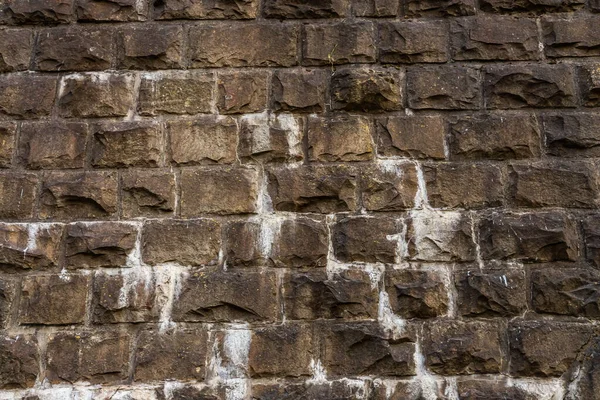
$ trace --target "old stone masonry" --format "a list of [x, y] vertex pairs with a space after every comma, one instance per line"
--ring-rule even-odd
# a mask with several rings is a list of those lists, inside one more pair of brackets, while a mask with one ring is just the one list
[[600, 400], [600, 0], [0, 0], [0, 400]]

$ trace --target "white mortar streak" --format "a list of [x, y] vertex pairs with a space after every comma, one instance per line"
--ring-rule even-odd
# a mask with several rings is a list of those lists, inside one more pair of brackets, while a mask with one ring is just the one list
[[415, 195], [414, 204], [415, 208], [430, 208], [429, 202], [428, 200], [426, 184], [422, 168], [419, 162], [415, 161], [414, 163], [416, 171], [418, 187], [417, 191]]
[[425, 364], [425, 359], [421, 351], [421, 339], [417, 338], [415, 345], [414, 359], [416, 374], [416, 379], [419, 383], [421, 387], [422, 394], [423, 400], [438, 400], [437, 391], [437, 384], [435, 379], [427, 370]]
[[472, 242], [474, 242], [476, 259], [479, 269], [482, 270], [484, 269], [484, 261], [482, 257], [481, 249], [479, 241], [479, 236], [476, 229], [475, 225], [476, 223], [474, 214], [470, 215], [471, 224], [471, 228]]

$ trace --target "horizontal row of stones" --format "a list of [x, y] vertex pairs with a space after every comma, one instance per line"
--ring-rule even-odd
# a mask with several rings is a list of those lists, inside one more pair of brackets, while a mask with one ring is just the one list
[[174, 19], [252, 19], [261, 17], [281, 19], [312, 18], [383, 17], [392, 17], [401, 16], [407, 18], [430, 17], [447, 17], [473, 15], [479, 11], [498, 13], [521, 13], [534, 14], [558, 12], [570, 12], [587, 9], [593, 12], [600, 12], [600, 2], [596, 0], [562, 0], [541, 2], [530, 0], [509, 1], [505, 0], [461, 0], [439, 1], [405, 0], [337, 0], [318, 2], [309, 2], [297, 0], [265, 0], [261, 3], [257, 0], [242, 0], [233, 2], [224, 0], [206, 2], [195, 0], [184, 2], [177, 0], [152, 1], [148, 0], [45, 0], [33, 2], [27, 2], [16, 0], [6, 0], [0, 9], [0, 24], [56, 24], [80, 21], [145, 21], [151, 19], [165, 20]]
[[[600, 157], [600, 115], [594, 112], [545, 112], [493, 112], [469, 115], [421, 114], [375, 117], [338, 113], [325, 116], [259, 113], [235, 117], [211, 115], [166, 121], [93, 121], [77, 122], [56, 120], [31, 122], [0, 122], [0, 168], [29, 169], [142, 168], [232, 165], [273, 165], [287, 162], [295, 165], [303, 161], [308, 164], [375, 162], [382, 168], [398, 166], [404, 171], [407, 166], [401, 163], [410, 160], [424, 160], [427, 171], [435, 165], [432, 160], [468, 161], [542, 159], [551, 160]], [[443, 164], [442, 168], [470, 168], [458, 164]], [[368, 163], [355, 164], [356, 169], [373, 169]]]
[[599, 173], [597, 163], [574, 161], [549, 162], [545, 161], [528, 164], [514, 162], [509, 165], [497, 165], [493, 163], [434, 163], [421, 165], [410, 161], [386, 162], [361, 164], [363, 168], [346, 165], [291, 166], [260, 169], [253, 167], [186, 167], [174, 172], [160, 169], [117, 171], [61, 171], [40, 173], [18, 172], [0, 172], [0, 218], [7, 220], [25, 220], [60, 221], [179, 216], [189, 218], [214, 215], [257, 214], [273, 211], [326, 214], [340, 212], [391, 212], [415, 209], [476, 209], [506, 206], [521, 209], [540, 207], [558, 207], [574, 209], [595, 209], [600, 203]]
[[600, 34], [597, 28], [600, 16], [595, 16], [577, 19], [568, 18], [544, 17], [541, 22], [536, 19], [494, 16], [490, 17], [465, 17], [450, 21], [440, 20], [421, 22], [342, 22], [331, 24], [266, 23], [262, 22], [194, 24], [164, 24], [112, 26], [81, 26], [32, 29], [26, 28], [0, 29], [0, 72], [28, 70], [51, 71], [88, 71], [112, 69], [154, 69], [262, 66], [319, 66], [355, 63], [440, 63], [452, 60], [539, 60], [544, 58], [573, 57], [592, 57], [600, 55]]
[[375, 113], [394, 112], [406, 109], [423, 110], [454, 110], [548, 108], [598, 107], [600, 103], [600, 77], [597, 64], [589, 65], [555, 64], [549, 65], [520, 64], [476, 67], [447, 65], [422, 68], [407, 68], [406, 72], [396, 68], [372, 67], [342, 68], [329, 75], [325, 70], [281, 70], [274, 73], [259, 70], [224, 73], [209, 73], [201, 71], [188, 71], [141, 73], [79, 73], [60, 76], [28, 73], [15, 73], [0, 75], [0, 119], [25, 119], [55, 116], [65, 118], [94, 118], [175, 115], [255, 113], [266, 110], [312, 113], [332, 110]]

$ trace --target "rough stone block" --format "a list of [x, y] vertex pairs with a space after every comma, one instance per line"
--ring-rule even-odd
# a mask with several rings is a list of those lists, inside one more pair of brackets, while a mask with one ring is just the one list
[[587, 57], [600, 55], [600, 33], [597, 28], [600, 21], [600, 17], [593, 16], [580, 18], [573, 20], [548, 18], [543, 20], [542, 25], [544, 40], [544, 48], [546, 56], [551, 57]]
[[[379, 61], [382, 63], [439, 63], [448, 61], [449, 34], [447, 21], [437, 21], [422, 22], [420, 21], [400, 22], [391, 22], [380, 24], [379, 29]], [[427, 36], [427, 40], [422, 39]]]
[[[230, 222], [224, 229], [224, 251], [225, 257], [224, 262], [227, 267], [236, 267], [240, 266], [247, 267], [262, 266], [267, 264], [268, 253], [272, 247], [271, 242], [271, 234], [272, 230], [266, 230], [271, 227], [267, 225], [267, 221], [262, 222], [250, 220], [243, 220]], [[261, 238], [265, 238], [269, 239], [262, 243]]]
[[481, 100], [480, 91], [480, 73], [478, 69], [467, 67], [441, 66], [415, 69], [409, 69], [406, 76], [407, 82], [408, 103], [410, 108], [419, 109], [464, 109], [468, 110], [479, 109]]
[[12, 224], [2, 223], [0, 226], [0, 267], [2, 270], [23, 269], [29, 269], [36, 270], [55, 267], [58, 266], [63, 232], [63, 226], [56, 224], [42, 224], [38, 223], [24, 224]]
[[28, 276], [23, 278], [19, 311], [19, 324], [52, 325], [78, 324], [83, 323], [85, 318], [88, 288], [90, 284], [90, 277], [83, 275], [67, 275], [54, 275]]
[[[278, 267], [321, 267], [326, 265], [328, 250], [328, 231], [323, 220], [318, 220], [305, 217], [296, 217], [294, 218], [281, 221], [276, 229], [276, 236], [273, 241], [270, 257], [272, 263]], [[270, 235], [268, 223], [270, 222], [266, 221], [267, 226], [264, 234]], [[260, 239], [264, 239], [264, 235]]]
[[393, 68], [355, 68], [339, 70], [331, 77], [331, 107], [335, 110], [371, 112], [382, 112], [399, 110], [403, 108], [403, 93], [402, 84], [404, 77], [403, 72]]
[[204, 0], [163, 0], [154, 4], [154, 18], [163, 20], [170, 19], [249, 19], [257, 17], [258, 5], [258, 0], [240, 0], [232, 2], [228, 0], [218, 0], [208, 2]]
[[146, 20], [148, 12], [148, 6], [149, 2], [145, 0], [140, 1], [138, 0], [76, 0], [75, 9], [78, 21], [116, 21], [120, 22], [135, 21], [142, 21]]
[[218, 90], [217, 108], [221, 114], [236, 114], [258, 112], [264, 111], [267, 106], [268, 78], [268, 74], [263, 72], [236, 72], [232, 73], [220, 73], [217, 80]]
[[243, 214], [254, 213], [257, 207], [258, 191], [258, 174], [255, 169], [239, 168], [230, 168], [206, 169], [183, 170], [181, 176], [181, 216], [190, 217], [206, 214]]
[[128, 256], [134, 249], [138, 233], [136, 226], [128, 223], [110, 222], [87, 223], [82, 222], [67, 224], [66, 235], [65, 260], [67, 268], [71, 269], [104, 267], [115, 268], [126, 266]]
[[405, 319], [418, 318], [432, 318], [442, 316], [447, 313], [449, 306], [449, 288], [447, 284], [449, 280], [447, 276], [443, 275], [448, 273], [444, 271], [422, 270], [424, 271], [404, 269], [406, 270], [391, 270], [385, 272], [385, 286], [393, 312]]
[[17, 126], [15, 122], [0, 122], [0, 168], [4, 168], [9, 167], [12, 162], [15, 146]]
[[119, 67], [123, 69], [162, 69], [179, 68], [183, 67], [183, 28], [180, 26], [172, 26], [160, 25], [140, 26], [132, 25], [123, 29], [120, 35], [120, 39], [122, 42], [122, 48], [118, 63]]
[[400, 0], [353, 0], [352, 10], [353, 9], [354, 16], [361, 17], [394, 17], [398, 15], [400, 10]]
[[525, 107], [536, 107], [540, 108], [555, 107], [574, 107], [576, 103], [576, 97], [573, 72], [567, 64], [555, 64], [553, 65], [497, 65], [487, 67], [485, 71], [484, 92], [486, 106], [491, 109], [517, 109]]
[[347, 16], [347, 12], [349, 4], [347, 0], [303, 1], [305, 0], [266, 0], [264, 7], [264, 13], [267, 18], [292, 19], [297, 18], [330, 18], [343, 17]]
[[221, 24], [196, 26], [190, 29], [190, 47], [189, 52], [191, 60], [191, 67], [196, 68], [215, 67], [274, 66], [289, 67], [297, 64], [297, 50], [299, 31], [299, 26], [284, 24], [251, 23], [243, 24], [231, 23], [233, 24]]
[[33, 32], [27, 29], [8, 29], [0, 31], [0, 72], [2, 73], [26, 70], [29, 68], [33, 42]]
[[116, 172], [53, 172], [48, 174], [42, 184], [41, 200], [39, 215], [42, 219], [86, 219], [109, 218], [115, 215], [117, 210], [118, 185]]
[[344, 262], [371, 262], [394, 263], [396, 255], [397, 241], [392, 237], [400, 233], [400, 227], [396, 220], [392, 219], [376, 217], [348, 217], [339, 220], [332, 228], [332, 240], [334, 256], [338, 260]]
[[181, 284], [180, 293], [173, 306], [173, 320], [185, 322], [248, 322], [275, 321], [280, 319], [280, 308], [278, 302], [278, 295], [277, 278], [274, 272], [225, 272], [217, 271], [211, 272], [197, 271], [192, 273]]
[[91, 132], [91, 163], [94, 167], [105, 168], [148, 167], [156, 167], [161, 163], [162, 151], [162, 131], [156, 122], [120, 122], [118, 123], [107, 123], [92, 125]]
[[291, 162], [303, 160], [302, 142], [304, 127], [304, 118], [287, 114], [270, 115], [264, 114], [245, 115], [240, 120], [240, 135], [238, 145], [238, 156], [243, 163], [256, 163]]
[[5, 0], [0, 7], [0, 21], [6, 20], [10, 23], [15, 24], [54, 24], [67, 23], [72, 20], [73, 0], [39, 0], [33, 1], [11, 0]]
[[453, 17], [469, 15], [474, 15], [476, 12], [476, 4], [475, 0], [404, 0], [404, 13], [407, 18], [426, 17]]
[[57, 76], [45, 76], [28, 74], [16, 75], [10, 75], [0, 75], [0, 118], [5, 117], [20, 119], [38, 118], [42, 116], [46, 116], [50, 114], [55, 100]]
[[275, 210], [280, 211], [327, 213], [356, 210], [356, 173], [352, 168], [345, 166], [303, 166], [294, 168], [274, 168], [268, 170], [268, 192]]
[[375, 27], [372, 23], [358, 22], [340, 22], [342, 23], [318, 24], [304, 25], [303, 56], [303, 65], [331, 65], [354, 63], [375, 63], [377, 55], [377, 50], [375, 42]]
[[350, 116], [343, 115], [327, 118], [312, 116], [308, 118], [308, 160], [315, 161], [332, 162], [367, 161], [372, 159], [375, 151], [373, 141], [371, 123], [367, 118], [359, 116]]
[[358, 384], [352, 381], [337, 380], [337, 381], [298, 383], [293, 381], [289, 381], [278, 383], [253, 383], [251, 388], [253, 400], [301, 399], [304, 397], [311, 399], [334, 399], [359, 400], [364, 398], [366, 391], [364, 385]]
[[168, 216], [173, 215], [175, 208], [175, 174], [168, 171], [140, 170], [129, 170], [122, 173], [121, 182], [121, 192], [122, 212], [123, 218], [131, 218], [147, 216]]
[[213, 220], [201, 219], [192, 221], [162, 220], [156, 220], [144, 224], [142, 235], [142, 257], [144, 262], [151, 265], [155, 265], [172, 262], [187, 265], [199, 266], [217, 263], [221, 239], [221, 233], [220, 224]]
[[60, 84], [58, 104], [58, 112], [61, 117], [66, 118], [111, 117], [122, 117], [127, 116], [134, 103], [134, 78], [132, 74], [89, 73], [87, 74], [79, 74], [67, 75], [63, 77]]
[[378, 154], [385, 156], [395, 156], [413, 158], [424, 158], [445, 159], [445, 139], [447, 131], [446, 124], [441, 116], [420, 116], [399, 116], [383, 118], [376, 121], [376, 126], [378, 145]]
[[524, 207], [551, 207], [596, 208], [598, 204], [599, 181], [594, 167], [588, 164], [575, 162], [539, 162], [534, 164], [524, 165], [511, 165], [510, 178], [512, 185], [510, 195], [516, 205]]
[[236, 160], [236, 148], [238, 144], [238, 127], [236, 121], [229, 117], [206, 116], [190, 121], [172, 121], [167, 124], [167, 130], [169, 134], [172, 161], [179, 165], [208, 164], [233, 164]]
[[23, 389], [33, 387], [40, 373], [39, 369], [38, 346], [36, 338], [32, 335], [13, 335], [3, 334], [0, 338], [0, 374], [0, 389], [10, 390], [19, 388]]
[[5, 219], [27, 219], [32, 217], [34, 204], [37, 196], [36, 194], [39, 181], [36, 175], [18, 172], [12, 172], [10, 173], [4, 173], [0, 174], [0, 218]]
[[479, 223], [479, 240], [483, 259], [498, 259], [503, 260], [512, 259], [527, 262], [572, 261], [576, 260], [579, 250], [577, 230], [575, 223], [563, 214], [555, 212], [538, 212], [536, 213], [510, 214], [493, 214], [488, 218], [482, 219]]
[[326, 84], [326, 74], [321, 70], [315, 70], [303, 69], [298, 71], [293, 71], [281, 70], [274, 74], [272, 87], [273, 107], [275, 111], [312, 112], [320, 112], [324, 110], [324, 103]]
[[584, 241], [586, 249], [586, 259], [590, 261], [596, 265], [600, 267], [600, 215], [596, 214], [593, 214], [586, 217], [583, 222], [583, 229]]
[[57, 122], [40, 122], [36, 123], [21, 124], [19, 144], [19, 161], [31, 169], [42, 169], [83, 168], [85, 161], [85, 150], [88, 128], [87, 124], [83, 123]]
[[498, 373], [503, 371], [508, 362], [506, 354], [506, 341], [504, 331], [499, 323], [476, 321], [469, 322], [457, 321], [436, 321], [428, 324], [424, 331], [425, 336], [423, 350], [426, 365], [433, 373], [448, 375], [483, 374]]
[[546, 115], [542, 117], [542, 124], [544, 135], [545, 143], [548, 153], [552, 155], [566, 158], [575, 157], [596, 157], [600, 156], [600, 117], [594, 114], [583, 113], [579, 114], [570, 114], [562, 113], [554, 115]]
[[582, 98], [582, 105], [589, 107], [596, 107], [600, 106], [600, 65], [596, 64], [585, 66], [578, 68], [578, 77], [580, 94]]
[[[465, 377], [457, 381], [457, 391], [460, 399], [479, 400], [499, 400], [503, 397], [515, 400], [527, 400], [535, 398], [535, 390], [533, 386], [528, 385], [528, 382], [520, 382], [511, 378], [499, 378], [489, 379], [477, 377], [478, 378], [469, 378]], [[554, 393], [556, 392], [551, 385], [545, 386]], [[540, 389], [539, 396], [545, 396], [544, 389]]]
[[480, 6], [481, 9], [486, 12], [501, 13], [523, 13], [531, 15], [553, 12], [561, 12], [576, 11], [584, 6], [585, 0], [556, 0], [548, 1], [526, 0], [482, 0]]
[[164, 114], [186, 114], [211, 113], [214, 84], [213, 75], [196, 71], [170, 73], [149, 73], [142, 76], [139, 98], [138, 111], [141, 115], [152, 116]]
[[360, 180], [360, 189], [362, 201], [364, 208], [369, 211], [382, 211], [380, 212], [407, 210], [414, 207], [418, 188], [418, 181], [417, 172], [414, 164], [406, 161], [398, 161], [386, 160], [369, 167], [365, 167], [361, 169]]
[[[12, 310], [11, 304], [14, 304], [16, 297], [17, 289], [17, 285], [16, 281], [6, 278], [2, 278], [0, 281], [0, 329], [5, 329], [12, 318], [11, 308]], [[0, 375], [2, 375], [1, 371]]]
[[521, 115], [507, 115], [484, 114], [480, 115], [462, 117], [451, 124], [449, 146], [450, 158], [456, 160], [467, 160], [490, 159], [499, 160], [532, 158], [540, 156], [540, 127], [535, 116], [529, 114]]

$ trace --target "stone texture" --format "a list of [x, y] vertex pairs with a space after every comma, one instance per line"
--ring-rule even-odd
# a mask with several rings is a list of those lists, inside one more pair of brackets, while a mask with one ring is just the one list
[[586, 250], [586, 258], [597, 266], [600, 266], [600, 225], [598, 222], [600, 219], [598, 214], [592, 214], [583, 220], [583, 232], [584, 242]]
[[377, 53], [377, 49], [375, 43], [375, 28], [372, 23], [356, 22], [342, 22], [337, 24], [317, 25], [306, 25], [304, 29], [303, 52], [303, 65], [332, 65], [354, 63], [372, 63], [376, 61]]
[[354, 0], [352, 7], [355, 16], [362, 17], [393, 17], [398, 15], [400, 8], [400, 0]]
[[37, 197], [37, 187], [40, 179], [35, 175], [26, 173], [15, 172], [13, 173], [4, 173], [0, 174], [0, 218], [5, 219], [28, 219], [32, 218], [34, 203]]
[[33, 387], [39, 374], [39, 369], [38, 346], [35, 336], [29, 335], [13, 335], [3, 334], [0, 343], [0, 389], [6, 390], [20, 388], [24, 389]]
[[541, 212], [543, 213], [501, 214], [493, 214], [479, 222], [479, 240], [483, 259], [513, 259], [525, 262], [575, 261], [579, 252], [577, 229], [573, 220], [558, 212]]
[[385, 272], [385, 285], [386, 291], [389, 297], [390, 305], [394, 313], [405, 319], [418, 318], [422, 319], [427, 318], [432, 318], [445, 315], [448, 310], [449, 296], [446, 284], [448, 278], [444, 276], [444, 271], [393, 270]]
[[374, 154], [374, 150], [371, 125], [368, 119], [361, 117], [350, 117], [344, 115], [331, 118], [310, 117], [308, 120], [308, 154], [309, 160], [314, 161], [334, 162], [337, 161], [366, 161], [372, 159]]
[[93, 125], [91, 129], [92, 140], [91, 145], [91, 163], [94, 167], [105, 168], [144, 167], [155, 167], [160, 165], [162, 149], [162, 132], [158, 123], [121, 122], [123, 123], [108, 123]]
[[414, 164], [403, 161], [388, 161], [386, 160], [368, 168], [364, 168], [360, 176], [360, 187], [362, 204], [367, 211], [378, 211], [382, 212], [406, 210], [415, 206], [415, 199], [418, 189], [418, 181], [417, 172]]
[[90, 278], [84, 275], [42, 275], [40, 276], [28, 276], [23, 279], [21, 291], [21, 297], [19, 307], [19, 324], [50, 325], [80, 324], [84, 322], [86, 307], [86, 301]]
[[583, 57], [596, 56], [600, 55], [600, 35], [597, 29], [597, 25], [600, 19], [594, 15], [593, 17], [579, 18], [575, 24], [565, 19], [545, 19], [542, 26], [544, 36], [545, 54], [549, 57]]
[[142, 115], [152, 116], [164, 114], [187, 114], [192, 115], [200, 113], [209, 113], [212, 109], [212, 100], [214, 88], [214, 80], [212, 75], [196, 71], [184, 72], [145, 74], [142, 78], [138, 103], [138, 112]]
[[148, 13], [148, 2], [144, 1], [130, 0], [76, 0], [75, 10], [78, 20], [83, 21], [144, 21]]
[[28, 70], [33, 44], [33, 35], [31, 31], [24, 29], [9, 29], [0, 31], [0, 73]]
[[42, 184], [40, 211], [39, 215], [43, 219], [88, 219], [111, 218], [117, 211], [117, 203], [118, 189], [117, 174], [113, 172], [54, 172], [47, 175]]
[[[398, 22], [381, 24], [379, 28], [379, 61], [383, 63], [439, 63], [448, 61], [448, 51], [449, 41], [448, 24], [444, 21], [419, 22]], [[421, 40], [425, 35], [428, 39], [427, 41]]]
[[480, 84], [480, 72], [476, 69], [467, 67], [442, 66], [416, 69], [409, 69], [406, 76], [408, 101], [409, 107], [416, 109], [460, 109], [471, 110], [480, 108], [481, 97], [479, 88]]
[[402, 72], [392, 68], [378, 69], [364, 68], [337, 70], [331, 79], [331, 107], [335, 110], [374, 112], [394, 111], [402, 109], [403, 96], [402, 83], [404, 76]]
[[13, 280], [2, 278], [4, 279], [0, 279], [0, 329], [5, 329], [11, 321], [11, 304], [15, 301], [17, 290], [17, 283]]
[[68, 23], [71, 19], [71, 15], [73, 4], [73, 0], [40, 0], [34, 1], [6, 0], [0, 9], [0, 22], [6, 18], [9, 22], [16, 24], [51, 24]]
[[201, 0], [164, 0], [154, 5], [154, 19], [248, 19], [255, 18], [257, 14], [258, 2], [255, 0], [240, 0], [233, 2], [226, 0], [219, 0], [208, 2]]
[[167, 171], [141, 170], [130, 170], [122, 173], [121, 184], [121, 191], [122, 213], [124, 218], [129, 218], [147, 216], [169, 216], [173, 214], [175, 209], [175, 178], [174, 174]]
[[596, 107], [600, 105], [600, 66], [596, 64], [593, 65], [583, 66], [578, 69], [579, 81], [579, 88], [584, 106], [589, 107]]
[[264, 114], [243, 115], [239, 123], [240, 128], [238, 144], [238, 156], [242, 163], [266, 163], [299, 161], [303, 159], [302, 140], [304, 129], [304, 119], [288, 114], [268, 115]]
[[252, 400], [297, 399], [308, 396], [307, 398], [314, 399], [338, 399], [357, 400], [364, 398], [366, 391], [364, 385], [356, 384], [353, 382], [346, 382], [341, 380], [323, 383], [299, 383], [293, 382], [271, 383], [256, 383], [252, 385]]
[[16, 138], [16, 124], [12, 122], [0, 122], [0, 168], [4, 168], [9, 167], [12, 161]]
[[[328, 252], [328, 230], [323, 219], [319, 220], [303, 217], [283, 220], [277, 228], [277, 236], [273, 241], [270, 254], [269, 254], [271, 262], [278, 267], [322, 267], [326, 265]], [[269, 234], [268, 220], [265, 234]], [[264, 233], [261, 239], [264, 240]]]
[[144, 262], [153, 265], [171, 262], [180, 264], [197, 266], [216, 263], [218, 256], [221, 239], [220, 224], [213, 220], [202, 219], [191, 221], [179, 221], [175, 220], [167, 221], [156, 220], [144, 224], [142, 235], [142, 258]]
[[309, 1], [295, 0], [266, 0], [264, 7], [265, 17], [270, 18], [292, 19], [295, 18], [322, 18], [343, 17], [347, 15], [348, 4], [348, 0], [333, 0], [317, 1], [313, 0]]
[[393, 237], [399, 233], [400, 229], [397, 223], [394, 219], [387, 219], [372, 217], [349, 217], [338, 220], [332, 228], [332, 240], [334, 255], [337, 260], [344, 262], [374, 262], [393, 263], [396, 256], [396, 250], [397, 244]]
[[20, 132], [19, 157], [20, 162], [31, 169], [74, 168], [83, 168], [85, 161], [85, 151], [88, 127], [85, 123], [55, 122], [40, 122], [38, 123], [22, 124]]
[[218, 93], [217, 108], [221, 114], [234, 114], [258, 112], [264, 111], [267, 105], [268, 76], [266, 73], [252, 72], [247, 73], [242, 72], [219, 74], [217, 82], [218, 86]]
[[138, 232], [137, 227], [131, 224], [112, 222], [99, 222], [97, 223], [75, 223], [67, 225], [65, 244], [65, 261], [67, 268], [73, 269], [102, 267], [113, 268], [121, 267], [126, 265], [129, 254], [133, 251]]
[[304, 69], [299, 72], [282, 70], [274, 74], [272, 88], [273, 106], [274, 110], [300, 112], [319, 112], [324, 110], [324, 103], [326, 84], [326, 76], [322, 70], [316, 70]]
[[487, 12], [504, 13], [525, 13], [534, 15], [546, 12], [558, 12], [573, 11], [583, 7], [585, 0], [565, 0], [547, 1], [525, 0], [483, 0], [480, 5], [481, 9]]
[[0, 75], [0, 118], [4, 118], [8, 117], [18, 119], [38, 118], [42, 116], [46, 116], [50, 114], [56, 95], [56, 89], [57, 77], [44, 75]]
[[441, 17], [473, 15], [476, 11], [476, 4], [474, 0], [404, 0], [404, 15], [410, 18], [421, 17]]
[[440, 116], [401, 116], [399, 117], [392, 117], [382, 118], [376, 121], [376, 125], [378, 149], [379, 154], [385, 156], [396, 156], [414, 158], [428, 158], [441, 159], [445, 158], [445, 138], [447, 130], [445, 122]]
[[141, 27], [134, 26], [127, 28], [121, 33], [122, 48], [118, 64], [121, 69], [145, 69], [149, 70], [158, 69], [165, 69], [183, 67], [183, 28], [176, 26], [157, 26]]
[[5, 271], [25, 269], [41, 270], [58, 266], [59, 262], [63, 229], [61, 225], [55, 224], [16, 224], [2, 223], [0, 226], [0, 268]]
[[198, 118], [192, 121], [176, 121], [167, 123], [167, 131], [169, 135], [172, 155], [172, 161], [179, 165], [194, 164], [230, 164], [236, 161], [236, 149], [238, 142], [238, 129], [235, 119], [211, 116]]
[[565, 114], [547, 115], [542, 118], [542, 122], [544, 137], [548, 153], [554, 156], [569, 158], [572, 157], [596, 157], [600, 155], [600, 136], [597, 128], [600, 123], [600, 119], [594, 114]]

